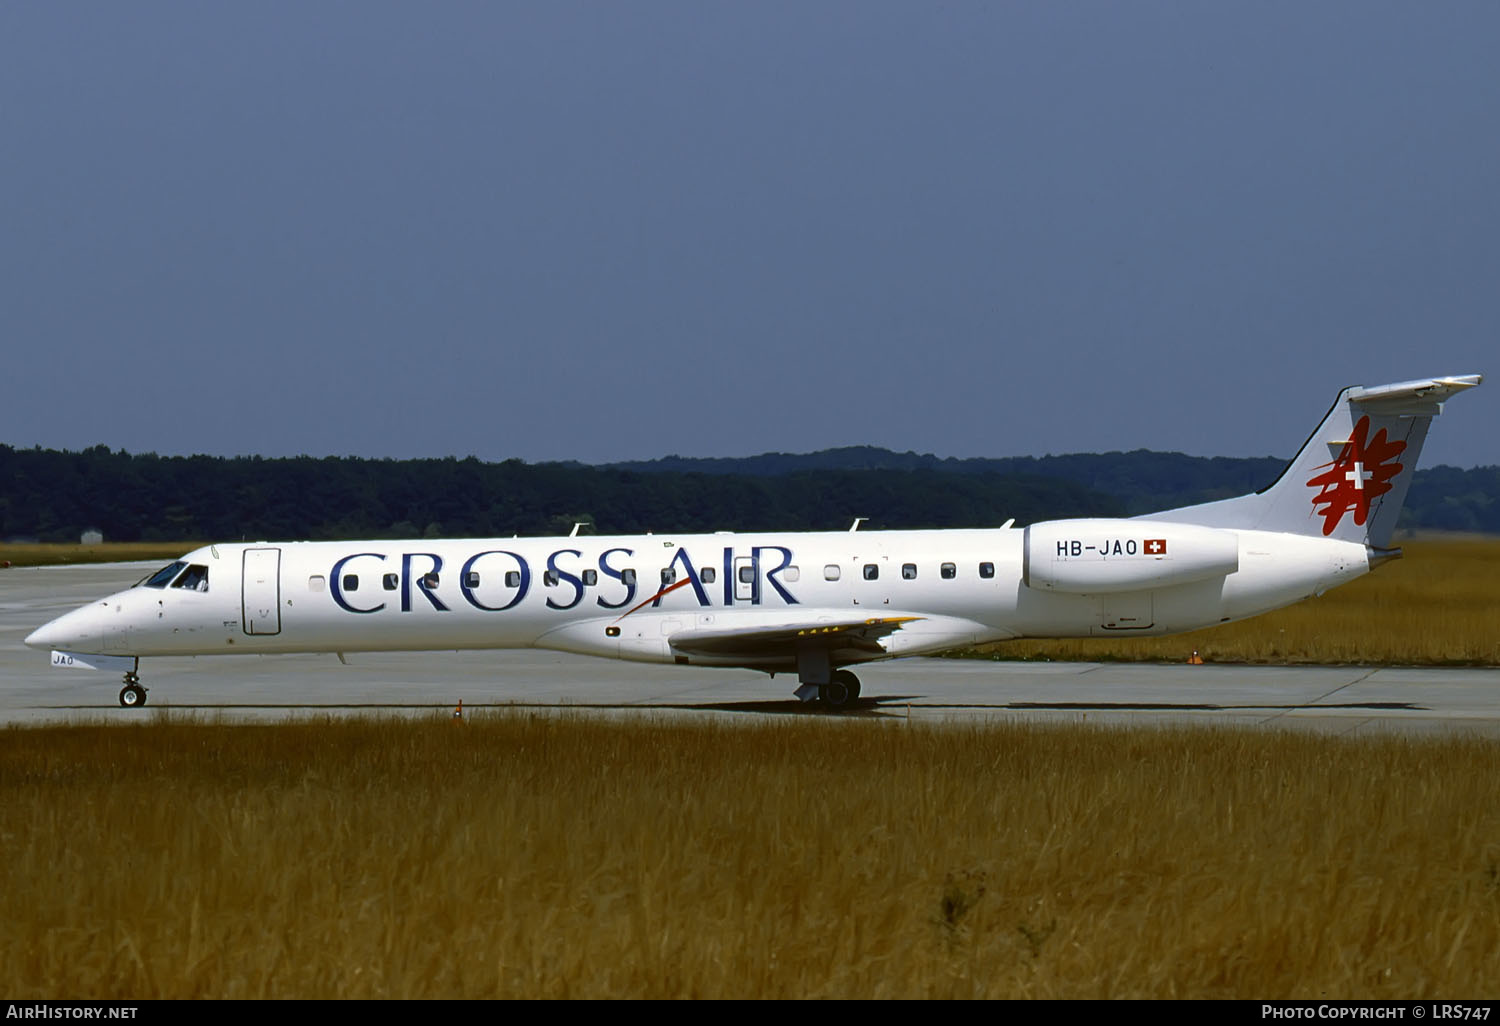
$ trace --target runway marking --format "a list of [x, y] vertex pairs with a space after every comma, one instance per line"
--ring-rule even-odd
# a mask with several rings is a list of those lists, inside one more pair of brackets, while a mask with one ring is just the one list
[[1362, 682], [1377, 672], [1381, 667], [1372, 667], [1356, 679], [1344, 683], [1313, 699], [1308, 703], [1300, 706], [1282, 707], [1283, 711], [1266, 719], [1263, 724], [1271, 722], [1296, 709], [1313, 707], [1318, 708], [1337, 708], [1337, 706], [1320, 706], [1319, 703], [1342, 690]]

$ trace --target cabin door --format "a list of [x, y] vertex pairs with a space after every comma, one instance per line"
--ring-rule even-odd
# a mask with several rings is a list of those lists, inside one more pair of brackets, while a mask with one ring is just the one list
[[736, 602], [752, 602], [758, 597], [757, 562], [750, 557], [736, 557], [733, 561], [734, 585], [734, 594]]
[[281, 631], [279, 587], [279, 548], [252, 548], [244, 550], [242, 580], [242, 621], [244, 633], [248, 635], [276, 635]]

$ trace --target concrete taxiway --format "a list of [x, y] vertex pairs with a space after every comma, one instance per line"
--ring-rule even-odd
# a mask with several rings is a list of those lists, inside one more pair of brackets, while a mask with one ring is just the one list
[[[147, 707], [128, 710], [118, 707], [119, 676], [105, 672], [51, 669], [47, 654], [23, 647], [25, 634], [65, 611], [136, 582], [157, 563], [0, 569], [0, 723], [135, 722], [169, 709], [213, 718], [263, 720], [305, 715], [396, 712], [427, 715], [462, 704], [473, 715], [508, 707], [748, 717], [820, 714], [790, 696], [796, 680], [750, 672], [615, 662], [541, 651], [354, 654], [346, 666], [333, 655], [233, 656], [143, 660], [140, 677], [151, 693]], [[1500, 737], [1500, 669], [1198, 666], [1149, 664], [1033, 663], [945, 659], [910, 659], [859, 667], [864, 697], [846, 717], [1155, 724], [1184, 722], [1317, 730], [1332, 733], [1447, 732]]]

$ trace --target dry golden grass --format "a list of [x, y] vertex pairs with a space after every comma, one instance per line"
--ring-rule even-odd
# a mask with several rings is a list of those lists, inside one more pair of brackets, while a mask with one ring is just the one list
[[0, 992], [20, 997], [1269, 997], [1433, 998], [1500, 991], [1500, 746], [1485, 740], [1344, 739], [1216, 729], [1115, 730], [1011, 725], [934, 727], [862, 720], [699, 723], [496, 714], [468, 722], [368, 720], [230, 726], [162, 717], [133, 727], [8, 728], [0, 737]]
[[1402, 542], [1405, 558], [1384, 564], [1368, 575], [1317, 598], [1241, 622], [1185, 634], [1158, 638], [1115, 638], [1005, 642], [964, 654], [1004, 659], [1047, 659], [1065, 661], [1184, 661], [1196, 649], [1207, 661], [1256, 663], [1460, 665], [1500, 665], [1500, 539], [1422, 539]]
[[0, 565], [33, 566], [94, 563], [156, 559], [173, 559], [197, 547], [201, 543], [189, 542], [139, 542], [135, 543], [102, 543], [97, 545], [38, 543], [30, 544], [0, 543]]

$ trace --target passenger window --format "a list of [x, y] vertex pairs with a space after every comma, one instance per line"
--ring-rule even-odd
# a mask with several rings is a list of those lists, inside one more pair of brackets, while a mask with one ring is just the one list
[[594, 586], [597, 582], [597, 571], [593, 569], [585, 569], [582, 574], [582, 580], [584, 585], [589, 586]]
[[672, 568], [663, 568], [660, 573], [661, 585], [664, 587], [673, 584], [675, 580], [675, 570]]
[[714, 567], [705, 567], [700, 572], [699, 577], [702, 582], [708, 584], [713, 584], [716, 579], [716, 572]]
[[841, 576], [841, 569], [839, 565], [835, 564], [829, 564], [824, 566], [824, 576], [826, 581], [838, 581]]
[[172, 588], [203, 592], [208, 592], [208, 567], [201, 565], [189, 565], [185, 572], [172, 584]]
[[353, 574], [348, 574], [343, 577], [342, 586], [343, 590], [347, 592], [355, 591], [358, 589], [359, 579], [357, 575]]
[[863, 565], [863, 576], [865, 580], [874, 580], [878, 579], [879, 573], [879, 568], [877, 564], [871, 563]]
[[507, 571], [504, 577], [505, 586], [509, 588], [519, 588], [521, 576], [519, 571], [512, 571]]
[[543, 572], [543, 580], [544, 586], [550, 587], [554, 587], [558, 585], [560, 581], [559, 573], [554, 570], [548, 570]]
[[468, 588], [473, 589], [479, 587], [480, 581], [480, 576], [478, 571], [474, 570], [469, 570], [465, 577], [465, 583]]
[[949, 562], [945, 562], [940, 565], [940, 575], [942, 579], [954, 579], [956, 576], [956, 564]]
[[637, 575], [634, 568], [627, 568], [621, 571], [621, 579], [624, 584], [630, 586], [634, 586], [637, 581]]
[[439, 574], [436, 572], [428, 572], [422, 579], [423, 588], [429, 590], [435, 588], [439, 585]]
[[917, 575], [917, 569], [915, 564], [910, 563], [902, 564], [902, 575], [903, 579], [912, 580], [916, 579]]
[[394, 573], [386, 573], [382, 579], [382, 585], [385, 591], [393, 591], [397, 589], [399, 581], [398, 575]]
[[754, 582], [755, 576], [755, 568], [752, 566], [743, 566], [738, 568], [738, 578], [740, 582], [749, 584]]
[[314, 575], [309, 578], [308, 584], [310, 592], [319, 593], [324, 590], [326, 583], [326, 579], [320, 575]]
[[800, 577], [800, 571], [796, 564], [785, 568], [782, 574], [783, 579], [789, 583], [797, 583]]
[[995, 574], [994, 565], [992, 562], [981, 562], [979, 565], [979, 574], [981, 578], [993, 578]]

